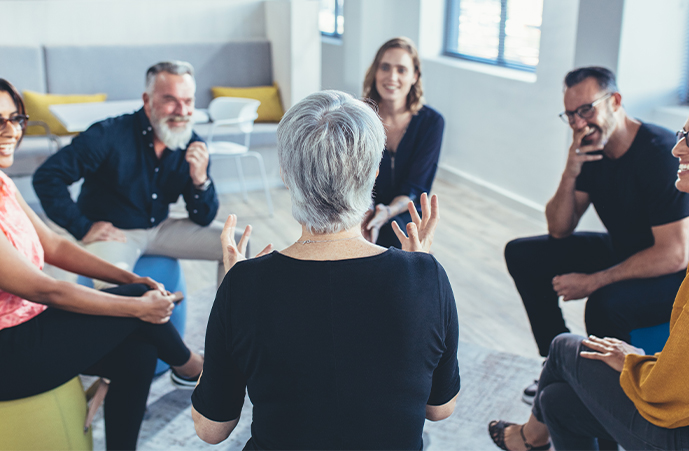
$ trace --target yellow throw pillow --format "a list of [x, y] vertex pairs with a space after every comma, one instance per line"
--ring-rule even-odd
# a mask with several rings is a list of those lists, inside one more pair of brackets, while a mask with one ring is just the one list
[[[48, 124], [52, 133], [58, 135], [67, 135], [72, 133], [67, 131], [60, 121], [49, 111], [49, 106], [56, 104], [79, 103], [103, 102], [107, 99], [107, 94], [80, 95], [67, 95], [45, 94], [29, 91], [23, 91], [23, 98], [25, 103], [26, 111], [30, 121], [42, 121]], [[26, 135], [40, 135], [44, 134], [44, 128], [37, 126], [31, 126], [26, 129]]]
[[279, 122], [284, 114], [280, 99], [277, 82], [271, 86], [237, 87], [211, 87], [213, 98], [222, 97], [234, 97], [255, 99], [260, 101], [261, 103], [257, 111], [258, 117], [255, 122]]

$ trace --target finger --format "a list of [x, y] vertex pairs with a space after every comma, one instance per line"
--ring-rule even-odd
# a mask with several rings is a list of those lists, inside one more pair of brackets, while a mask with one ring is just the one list
[[273, 251], [273, 246], [272, 244], [268, 244], [264, 249], [255, 256], [255, 258], [258, 257], [262, 257], [260, 256], [266, 255]]
[[237, 216], [231, 213], [226, 220], [223, 229], [220, 236], [228, 240], [232, 243], [234, 243], [234, 230], [236, 226], [237, 220]]
[[251, 225], [247, 225], [242, 235], [238, 244], [238, 252], [243, 255], [247, 254], [246, 253], [246, 249], [252, 230], [252, 229]]
[[179, 291], [176, 291], [170, 295], [170, 298], [171, 302], [176, 303], [177, 303], [184, 299], [184, 295], [183, 292]]
[[396, 221], [392, 221], [391, 225], [394, 233], [400, 241], [402, 243], [409, 239], [402, 229], [399, 226]]
[[371, 241], [374, 245], [376, 243], [379, 235], [379, 232], [380, 228], [378, 227], [374, 227], [376, 228], [371, 229]]
[[435, 220], [435, 222], [438, 222], [440, 218], [439, 213], [439, 200], [438, 196], [435, 194], [431, 196], [431, 221]]
[[418, 230], [416, 224], [412, 222], [413, 223], [408, 223], [406, 227], [407, 233], [409, 237], [413, 244], [415, 244], [419, 243]]
[[588, 359], [605, 361], [605, 355], [598, 352], [582, 351], [581, 350], [580, 355], [581, 356]]
[[424, 222], [428, 222], [430, 220], [431, 210], [430, 204], [427, 193], [425, 193], [425, 192], [421, 194], [419, 203], [420, 203], [422, 214], [422, 219]]
[[170, 316], [165, 316], [167, 317], [162, 318], [160, 322], [160, 324], [164, 324], [168, 322], [170, 320]]
[[411, 216], [412, 222], [418, 226], [420, 226], [421, 222], [421, 219], [414, 205], [413, 201], [408, 202], [408, 209]]

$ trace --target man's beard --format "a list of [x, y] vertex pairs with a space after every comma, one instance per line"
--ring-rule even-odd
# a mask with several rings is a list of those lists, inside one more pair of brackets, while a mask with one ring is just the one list
[[[193, 124], [190, 117], [184, 116], [171, 115], [160, 118], [156, 114], [154, 109], [151, 109], [151, 124], [157, 138], [166, 145], [166, 147], [172, 150], [185, 149], [192, 136], [193, 130]], [[184, 120], [187, 124], [183, 127], [177, 127], [173, 129], [167, 124], [170, 119]]]

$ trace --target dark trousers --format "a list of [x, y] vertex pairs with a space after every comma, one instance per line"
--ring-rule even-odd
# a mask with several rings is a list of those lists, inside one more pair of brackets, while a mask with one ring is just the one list
[[[190, 359], [190, 352], [171, 323], [155, 325], [137, 319], [79, 314], [48, 307], [44, 312], [24, 323], [0, 331], [0, 346], [3, 368], [0, 372], [0, 400], [20, 399], [58, 387], [79, 374], [107, 377], [111, 382], [104, 406], [107, 449], [135, 449], [158, 356], [170, 365], [181, 366]], [[104, 290], [112, 293], [130, 296], [140, 296], [149, 289], [144, 285], [128, 285]]]
[[[556, 239], [547, 235], [519, 239], [509, 242], [505, 249], [505, 258], [508, 269], [522, 298], [540, 354], [546, 357], [552, 339], [561, 333], [569, 332], [558, 304], [558, 297], [552, 286], [552, 280], [555, 276], [570, 273], [592, 273], [606, 269], [624, 260], [615, 254], [608, 233], [576, 233], [564, 239]], [[652, 278], [625, 280], [601, 288], [590, 295], [586, 305], [585, 320], [587, 333], [602, 337], [614, 337], [629, 342], [629, 333], [634, 329], [653, 326], [669, 321], [674, 299], [685, 274], [684, 270], [673, 274]]]
[[557, 337], [552, 343], [548, 357], [541, 374], [532, 412], [537, 419], [547, 425], [555, 450], [598, 450], [596, 438], [617, 441], [625, 450], [689, 450], [689, 427], [669, 429], [656, 426], [644, 419], [622, 389], [619, 382], [620, 374], [603, 362], [584, 358], [579, 355], [580, 350], [587, 349], [580, 343], [584, 338], [570, 334], [564, 334]]
[[[401, 249], [401, 243], [395, 234], [392, 228], [392, 222], [395, 221], [406, 234], [406, 225], [412, 221], [410, 213], [406, 211], [392, 218], [385, 224], [380, 229], [378, 238], [376, 242], [378, 245], [386, 248], [393, 247]], [[418, 216], [422, 216], [420, 212]]]

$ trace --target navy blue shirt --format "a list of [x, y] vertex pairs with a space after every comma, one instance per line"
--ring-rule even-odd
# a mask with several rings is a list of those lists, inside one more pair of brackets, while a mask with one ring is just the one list
[[678, 191], [675, 186], [679, 161], [671, 152], [676, 142], [675, 133], [655, 125], [642, 123], [629, 149], [618, 159], [610, 159], [604, 155], [601, 160], [584, 163], [582, 170], [576, 181], [576, 190], [588, 193], [591, 202], [610, 236], [617, 257], [622, 260], [655, 244], [651, 228], [681, 220], [689, 215], [689, 194]]
[[389, 205], [394, 198], [401, 195], [406, 195], [415, 201], [424, 192], [430, 192], [437, 169], [444, 127], [444, 119], [437, 111], [427, 106], [423, 106], [412, 118], [395, 152], [385, 149], [374, 188], [374, 204], [380, 203]]
[[197, 411], [210, 420], [222, 422], [239, 418], [247, 388], [253, 407], [252, 437], [244, 449], [421, 449], [426, 405], [444, 405], [457, 395], [460, 385], [457, 355], [458, 345], [458, 316], [451, 286], [443, 267], [429, 254], [402, 251], [392, 248], [376, 256], [334, 261], [311, 261], [294, 259], [276, 252], [239, 263], [228, 272], [217, 293], [207, 327], [203, 375], [191, 398]]
[[[73, 139], [72, 143], [50, 157], [34, 174], [33, 186], [43, 208], [50, 219], [67, 230], [77, 239], [82, 239], [95, 221], [107, 221], [121, 229], [146, 229], [156, 226], [168, 217], [169, 205], [183, 195], [190, 220], [202, 226], [208, 225], [214, 218], [218, 209], [218, 199], [212, 182], [206, 191], [196, 190], [191, 179], [189, 165], [185, 159], [186, 151], [165, 149], [160, 159], [156, 156], [153, 145], [153, 132], [150, 122], [143, 109], [137, 112], [113, 118], [97, 123]], [[82, 178], [84, 182], [76, 204], [71, 199], [68, 186]], [[202, 140], [194, 132], [189, 143]]]

